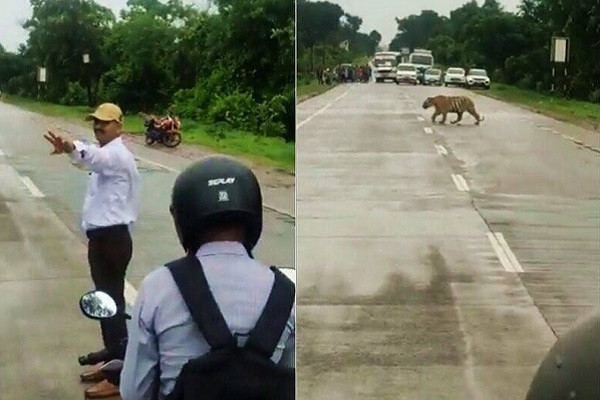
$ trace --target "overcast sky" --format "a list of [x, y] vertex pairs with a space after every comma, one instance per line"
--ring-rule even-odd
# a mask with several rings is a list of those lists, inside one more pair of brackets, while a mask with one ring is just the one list
[[[395, 17], [403, 18], [412, 14], [420, 14], [422, 10], [430, 9], [441, 15], [449, 16], [449, 12], [468, 2], [470, 0], [327, 0], [330, 2], [339, 4], [347, 13], [361, 17], [363, 22], [360, 30], [367, 33], [373, 30], [377, 30], [382, 36], [381, 44], [387, 46], [395, 36], [397, 29], [397, 25], [395, 21]], [[503, 5], [506, 11], [515, 11], [522, 0], [499, 0], [499, 3]], [[480, 5], [483, 4], [483, 0], [477, 0]]]
[[[27, 38], [27, 31], [21, 28], [21, 23], [30, 18], [32, 14], [32, 9], [29, 0], [0, 0], [0, 42], [7, 51], [16, 51], [20, 43], [24, 43]], [[97, 4], [112, 9], [114, 14], [118, 17], [120, 10], [126, 9], [127, 0], [95, 0]], [[203, 0], [184, 0], [184, 3], [190, 4], [194, 3], [202, 7], [206, 6], [207, 1]]]

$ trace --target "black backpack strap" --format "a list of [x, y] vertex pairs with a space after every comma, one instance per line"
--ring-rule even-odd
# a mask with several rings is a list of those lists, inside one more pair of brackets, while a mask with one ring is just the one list
[[210, 289], [202, 266], [199, 260], [193, 255], [189, 255], [166, 264], [170, 271], [188, 308], [191, 315], [210, 347], [214, 349], [237, 345], [236, 341], [231, 333]]
[[250, 348], [267, 357], [271, 357], [279, 341], [289, 319], [295, 299], [295, 284], [277, 268], [270, 267], [274, 274], [274, 283], [268, 299], [264, 309], [249, 337], [246, 347]]

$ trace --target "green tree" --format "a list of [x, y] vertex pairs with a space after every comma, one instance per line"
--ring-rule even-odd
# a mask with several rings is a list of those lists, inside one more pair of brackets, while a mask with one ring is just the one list
[[145, 13], [128, 13], [126, 19], [116, 24], [104, 43], [103, 51], [107, 59], [111, 61], [111, 68], [101, 77], [102, 90], [101, 94], [104, 100], [110, 100], [118, 102], [124, 110], [131, 111], [155, 109], [166, 105], [174, 91], [174, 77], [173, 73], [176, 30], [166, 21], [158, 18], [149, 11]]
[[[29, 33], [26, 54], [31, 59], [39, 66], [46, 66], [48, 73], [47, 93], [49, 100], [58, 101], [65, 92], [69, 82], [76, 81], [86, 84], [88, 79], [97, 78], [105, 68], [105, 59], [102, 54], [101, 49], [103, 38], [108, 34], [114, 21], [114, 16], [110, 10], [97, 4], [90, 0], [31, 0], [32, 10], [32, 17], [22, 25]], [[91, 65], [84, 65], [82, 56], [86, 53], [90, 55]]]

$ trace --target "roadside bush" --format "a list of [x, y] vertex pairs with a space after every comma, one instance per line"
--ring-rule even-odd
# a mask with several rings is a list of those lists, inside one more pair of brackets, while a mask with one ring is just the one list
[[600, 89], [596, 89], [590, 93], [588, 97], [589, 101], [596, 103], [600, 103]]
[[246, 92], [242, 93], [238, 92], [221, 96], [217, 96], [216, 100], [210, 107], [208, 111], [208, 118], [213, 122], [228, 122], [232, 127], [251, 131], [255, 131], [258, 125], [258, 121], [256, 113], [257, 106], [250, 93]]
[[220, 94], [222, 98], [231, 93], [235, 93], [239, 90], [235, 79], [232, 79], [235, 75], [233, 69], [226, 67], [216, 67], [206, 79], [200, 79], [193, 88], [178, 90], [173, 97], [173, 106], [175, 113], [182, 117], [204, 120], [206, 119], [205, 114], [217, 100], [217, 96]]
[[60, 103], [64, 105], [72, 106], [79, 105], [87, 105], [87, 94], [86, 90], [81, 86], [79, 82], [68, 82], [67, 86], [67, 90], [64, 96], [60, 99]]
[[525, 75], [525, 76], [520, 79], [517, 83], [517, 86], [523, 89], [527, 89], [529, 90], [534, 89], [534, 85], [535, 85], [532, 75], [528, 74]]

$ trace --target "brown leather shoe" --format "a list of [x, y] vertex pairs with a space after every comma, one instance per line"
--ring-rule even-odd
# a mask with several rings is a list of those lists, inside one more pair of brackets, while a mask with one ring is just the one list
[[102, 381], [91, 387], [85, 390], [85, 398], [96, 399], [117, 396], [119, 395], [119, 388], [106, 380], [102, 380]]
[[80, 374], [80, 378], [82, 382], [99, 382], [103, 380], [104, 376], [102, 372], [100, 369], [103, 364], [101, 363], [96, 365], [90, 369]]

